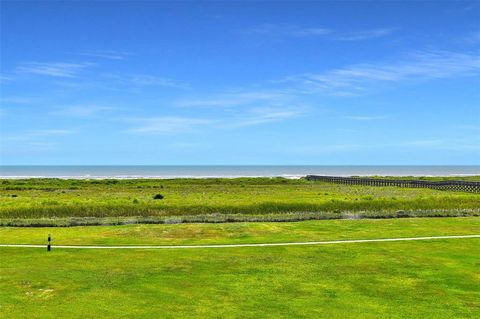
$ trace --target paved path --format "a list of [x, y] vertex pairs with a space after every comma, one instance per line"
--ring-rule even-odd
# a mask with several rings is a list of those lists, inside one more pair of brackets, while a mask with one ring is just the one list
[[[459, 235], [457, 236], [440, 236], [420, 237], [398, 238], [365, 239], [353, 240], [338, 240], [326, 241], [304, 242], [267, 243], [237, 244], [223, 244], [201, 245], [161, 245], [157, 246], [153, 245], [111, 246], [99, 246], [65, 245], [52, 245], [52, 248], [59, 249], [183, 249], [206, 248], [226, 248], [249, 247], [260, 247], [283, 246], [319, 245], [341, 244], [356, 243], [385, 242], [408, 241], [430, 240], [441, 239], [455, 239], [476, 238], [480, 238], [480, 235]], [[11, 247], [34, 248], [41, 248], [45, 249], [47, 245], [10, 244], [0, 244], [0, 247]]]

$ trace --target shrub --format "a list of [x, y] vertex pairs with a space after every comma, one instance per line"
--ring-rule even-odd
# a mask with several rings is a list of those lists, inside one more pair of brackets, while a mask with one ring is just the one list
[[153, 196], [154, 201], [155, 200], [159, 200], [160, 198], [160, 200], [164, 198], [165, 197], [161, 194], [157, 194]]
[[398, 211], [397, 210], [396, 214], [398, 218], [403, 218], [408, 217], [408, 213], [402, 210]]

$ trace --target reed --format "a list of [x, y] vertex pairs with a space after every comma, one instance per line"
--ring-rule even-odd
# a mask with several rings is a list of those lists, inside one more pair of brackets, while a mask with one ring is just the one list
[[[363, 219], [368, 215], [372, 218], [396, 217], [398, 211], [410, 217], [420, 213], [429, 216], [454, 216], [458, 214], [474, 216], [480, 210], [480, 195], [468, 193], [417, 188], [383, 187], [359, 185], [348, 185], [278, 178], [240, 178], [236, 179], [110, 180], [70, 180], [50, 179], [4, 180], [0, 181], [0, 218], [2, 225], [13, 224], [28, 224], [27, 221], [58, 220], [59, 224], [74, 225], [76, 218], [83, 220], [101, 220], [101, 224], [112, 218], [124, 221], [133, 219], [137, 220], [163, 222], [170, 220], [181, 220], [181, 222], [215, 221], [218, 215], [226, 221], [248, 220], [269, 221], [339, 218], [348, 213]], [[158, 194], [163, 196], [160, 200]]]

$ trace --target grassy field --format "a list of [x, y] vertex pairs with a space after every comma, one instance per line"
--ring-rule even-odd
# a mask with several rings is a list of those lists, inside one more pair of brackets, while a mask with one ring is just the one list
[[[423, 318], [476, 318], [480, 316], [480, 238], [442, 239], [418, 242], [386, 242], [312, 246], [255, 247], [183, 250], [62, 250], [54, 245], [172, 245], [268, 243], [480, 234], [480, 195], [427, 189], [356, 186], [273, 178], [237, 179], [112, 180], [75, 180], [41, 179], [0, 181], [0, 225], [51, 226], [110, 224], [130, 224], [111, 226], [46, 227], [0, 227], [0, 244], [46, 244], [47, 234], [53, 235], [53, 252], [45, 249], [0, 247], [0, 318]], [[183, 222], [216, 222], [245, 220], [280, 221], [285, 222], [189, 223]], [[454, 218], [430, 218], [426, 216], [465, 216]], [[383, 218], [418, 216], [426, 218]], [[289, 222], [309, 219], [332, 219]], [[357, 219], [369, 216], [377, 219]]]
[[[337, 218], [378, 217], [396, 217], [399, 210], [405, 216], [435, 216], [480, 215], [480, 195], [474, 194], [415, 188], [379, 187], [346, 185], [277, 178], [241, 178], [237, 179], [185, 179], [163, 180], [68, 180], [52, 179], [0, 180], [0, 225], [59, 225], [123, 223], [127, 222], [168, 223], [190, 222], [253, 221], [257, 220], [274, 221]], [[156, 194], [162, 195], [163, 199], [153, 199]]]
[[94, 226], [36, 228], [32, 227], [0, 227], [0, 243], [35, 244], [46, 244], [48, 233], [53, 236], [54, 244], [75, 245], [145, 245], [152, 244], [159, 245], [224, 244], [315, 241], [330, 240], [383, 238], [425, 236], [457, 235], [480, 234], [480, 217], [464, 217], [460, 218], [426, 218], [339, 220], [291, 222], [277, 222], [265, 223], [261, 222], [247, 223], [198, 224], [152, 225]]
[[[6, 318], [257, 318], [478, 318], [480, 314], [480, 238], [412, 242], [392, 242], [292, 247], [262, 247], [180, 250], [68, 250], [54, 249], [49, 253], [44, 249], [20, 248], [0, 248], [0, 316]], [[284, 223], [187, 224], [173, 225], [141, 225], [59, 228], [0, 228], [0, 243], [45, 243], [47, 233], [52, 233], [54, 244], [202, 244], [272, 242], [480, 234], [480, 217], [457, 218], [388, 219], [376, 220], [333, 220]]]

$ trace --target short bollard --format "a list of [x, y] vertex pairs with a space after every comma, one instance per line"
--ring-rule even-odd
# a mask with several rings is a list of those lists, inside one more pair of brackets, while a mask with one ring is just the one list
[[51, 251], [51, 236], [49, 233], [48, 238], [48, 240], [47, 251]]

